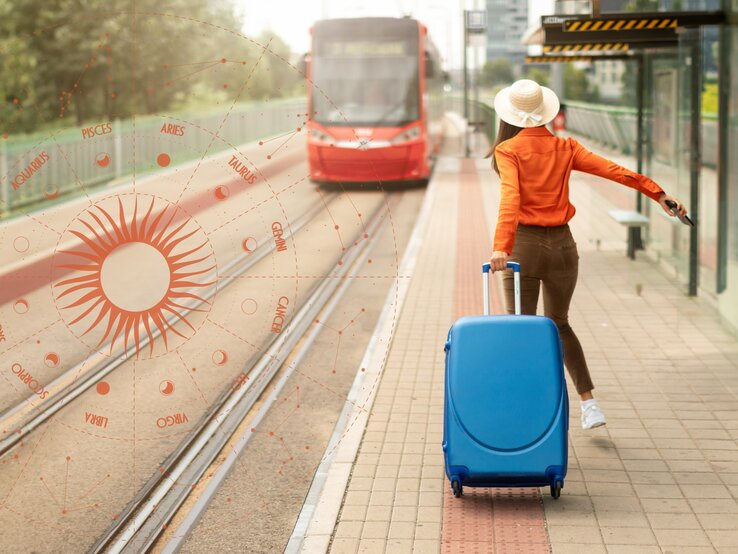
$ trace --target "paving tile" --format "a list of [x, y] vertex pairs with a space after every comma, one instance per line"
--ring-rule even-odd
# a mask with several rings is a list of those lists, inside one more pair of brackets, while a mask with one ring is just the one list
[[639, 500], [634, 497], [610, 496], [592, 496], [592, 502], [596, 513], [604, 511], [641, 511], [641, 506]]
[[738, 530], [738, 524], [736, 516], [733, 514], [714, 514], [696, 514], [696, 517], [699, 521], [703, 529], [708, 530], [720, 530], [733, 531]]
[[[414, 538], [416, 525], [414, 521], [393, 521], [389, 527], [389, 532], [387, 536], [388, 539], [408, 539], [412, 540]], [[413, 548], [411, 544], [409, 548]]]
[[662, 554], [661, 548], [657, 546], [639, 545], [608, 544], [607, 547], [607, 554]]
[[441, 523], [443, 514], [441, 507], [419, 507], [417, 511], [417, 517], [416, 521], [419, 523]]
[[718, 485], [722, 483], [719, 476], [714, 473], [705, 473], [707, 472], [696, 473], [674, 472], [672, 475], [676, 482], [682, 486], [687, 485]]
[[[738, 514], [738, 502], [733, 499], [706, 499], [690, 498], [688, 500], [695, 513], [699, 513], [706, 514], [710, 513], [719, 514]], [[738, 515], [735, 516], [738, 520]]]
[[366, 516], [367, 507], [363, 505], [344, 505], [341, 510], [341, 519], [345, 521], [364, 521]]
[[627, 474], [631, 483], [634, 485], [668, 485], [677, 483], [672, 473], [668, 472], [652, 472], [648, 471], [644, 472], [640, 471], [629, 471]]
[[431, 539], [440, 541], [441, 535], [441, 523], [427, 522], [418, 522], [415, 531], [415, 539]]
[[340, 520], [335, 530], [335, 538], [359, 538], [364, 524], [364, 521], [348, 521]]
[[586, 526], [590, 526], [597, 525], [597, 519], [593, 512], [569, 511], [561, 511], [547, 510], [545, 515], [547, 524], [550, 529], [559, 525]]
[[724, 485], [706, 484], [693, 485], [689, 484], [679, 484], [686, 498], [707, 498], [724, 499], [731, 498], [730, 491]]
[[392, 507], [394, 498], [394, 492], [390, 491], [372, 491], [370, 496], [369, 505], [372, 506], [387, 506]]
[[639, 545], [644, 546], [656, 544], [656, 539], [652, 531], [647, 527], [606, 527], [602, 526], [601, 531], [605, 545]]
[[598, 526], [596, 524], [587, 526], [575, 525], [558, 525], [549, 529], [549, 536], [553, 544], [565, 543], [602, 544], [603, 540]]
[[365, 521], [378, 521], [385, 522], [390, 521], [392, 509], [392, 506], [384, 505], [374, 505], [370, 504], [366, 510]]
[[391, 538], [387, 540], [386, 547], [386, 554], [413, 554], [413, 541], [410, 539], [391, 539]]
[[427, 553], [432, 554], [440, 550], [440, 540], [418, 539], [413, 540], [413, 554], [423, 554]]
[[716, 554], [717, 550], [716, 550], [711, 546], [664, 546], [662, 552], [665, 554]]
[[646, 514], [651, 526], [654, 531], [659, 530], [688, 529], [701, 529], [702, 525], [696, 516], [691, 513], [649, 513]]
[[589, 543], [554, 543], [552, 546], [552, 554], [580, 554], [584, 553], [591, 554], [607, 554], [607, 550], [603, 544]]
[[594, 482], [586, 484], [586, 492], [593, 496], [627, 496], [632, 497], [636, 495], [634, 489], [630, 484], [626, 483]]
[[619, 483], [630, 483], [630, 480], [628, 472], [621, 470], [591, 469], [583, 469], [582, 473], [586, 482], [596, 482]]
[[659, 498], [663, 499], [670, 498], [680, 498], [684, 497], [683, 493], [679, 486], [675, 485], [644, 484], [634, 485], [635, 491], [639, 498]]
[[406, 506], [396, 505], [392, 508], [391, 519], [392, 522], [416, 522], [418, 515], [418, 508], [414, 505]]
[[382, 539], [362, 539], [359, 543], [358, 554], [384, 554], [386, 547], [386, 540]]
[[334, 538], [332, 543], [330, 549], [331, 554], [354, 554], [357, 552], [359, 543], [358, 539]]
[[662, 529], [658, 530], [654, 530], [658, 543], [663, 547], [678, 546], [710, 546], [710, 541], [707, 535], [702, 530], [694, 529]]
[[738, 530], [708, 530], [705, 531], [710, 539], [713, 545], [719, 548], [731, 548], [736, 549], [733, 551], [738, 551]]
[[649, 521], [643, 513], [639, 511], [599, 511], [596, 515], [598, 523], [602, 528], [609, 527], [615, 528], [618, 527], [644, 527], [646, 528], [650, 526]]
[[640, 500], [643, 508], [647, 513], [694, 513], [691, 506], [686, 499], [679, 499], [675, 498], [669, 499], [654, 498], [654, 499], [645, 498]]
[[623, 465], [627, 471], [665, 471], [669, 468], [664, 461], [660, 459], [633, 459], [629, 460], [623, 460]]
[[361, 534], [361, 539], [384, 539], [387, 537], [389, 524], [387, 521], [366, 521]]

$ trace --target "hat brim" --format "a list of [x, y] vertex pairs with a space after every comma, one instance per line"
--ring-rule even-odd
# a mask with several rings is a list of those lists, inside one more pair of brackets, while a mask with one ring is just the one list
[[519, 110], [515, 109], [510, 102], [510, 98], [511, 87], [507, 87], [498, 92], [494, 100], [494, 107], [497, 114], [500, 119], [514, 126], [526, 128], [544, 125], [552, 121], [558, 113], [560, 108], [560, 102], [555, 92], [549, 88], [541, 86], [543, 99], [541, 111], [535, 113], [541, 116], [540, 122], [529, 118], [521, 118], [518, 114]]

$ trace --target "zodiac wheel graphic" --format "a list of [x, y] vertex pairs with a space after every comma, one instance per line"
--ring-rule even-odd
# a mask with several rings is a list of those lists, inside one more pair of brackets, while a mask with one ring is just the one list
[[[119, 349], [135, 348], [136, 357], [160, 355], [173, 349], [193, 336], [209, 311], [216, 284], [216, 265], [212, 249], [205, 233], [181, 208], [160, 198], [143, 194], [125, 194], [103, 199], [77, 216], [61, 238], [54, 257], [52, 292], [58, 311], [72, 333], [89, 346], [111, 356]], [[155, 338], [161, 336], [163, 351], [157, 353]], [[146, 283], [145, 287], [135, 286], [140, 283]]]

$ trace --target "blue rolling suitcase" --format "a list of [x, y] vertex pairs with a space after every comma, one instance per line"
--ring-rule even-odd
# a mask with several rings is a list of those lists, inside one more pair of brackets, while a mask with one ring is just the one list
[[489, 316], [489, 264], [483, 265], [484, 315], [462, 317], [451, 326], [445, 346], [446, 358], [443, 448], [446, 474], [450, 481], [454, 496], [461, 497], [464, 487], [507, 487], [550, 486], [552, 497], [559, 498], [567, 470], [568, 396], [565, 384], [561, 343], [557, 328], [551, 319], [541, 316], [520, 315], [520, 265], [511, 261], [507, 266], [515, 269], [515, 315]]

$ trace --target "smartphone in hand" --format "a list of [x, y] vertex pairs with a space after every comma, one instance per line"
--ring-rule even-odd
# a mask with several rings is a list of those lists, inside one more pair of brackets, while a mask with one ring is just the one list
[[665, 202], [668, 207], [676, 212], [677, 216], [683, 224], [690, 226], [694, 226], [694, 224], [687, 214], [683, 215], [677, 210], [677, 203], [670, 200], [668, 200]]

